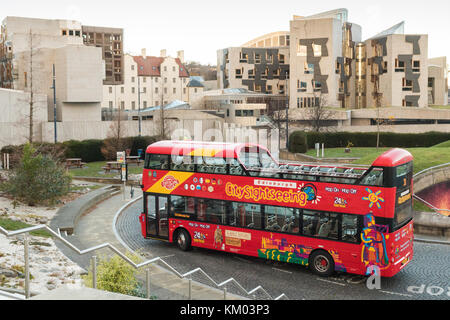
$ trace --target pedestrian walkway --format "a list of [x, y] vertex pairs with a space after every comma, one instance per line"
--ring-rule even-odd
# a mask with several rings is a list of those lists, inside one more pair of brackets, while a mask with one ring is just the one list
[[[120, 209], [130, 201], [130, 188], [127, 188], [125, 193], [127, 200], [124, 200], [123, 192], [113, 196], [99, 203], [81, 217], [71, 236], [67, 236], [67, 240], [82, 250], [108, 242], [123, 253], [129, 252], [127, 248], [118, 239], [114, 231], [113, 225], [116, 214]], [[184, 300], [189, 298], [189, 279], [181, 279], [173, 273], [157, 265], [150, 265], [145, 267], [150, 269], [150, 294], [152, 298], [160, 300]], [[56, 244], [66, 256], [86, 270], [90, 268], [91, 257], [95, 255], [99, 257], [106, 255], [110, 256], [114, 254], [110, 249], [102, 249], [94, 253], [81, 256], [61, 243]], [[220, 300], [224, 299], [224, 291], [207, 286], [197, 282], [192, 281], [191, 292], [191, 298], [195, 300]], [[245, 298], [230, 294], [226, 294], [227, 300], [240, 300]], [[145, 280], [145, 270], [141, 273], [140, 280]], [[138, 217], [136, 217], [136, 223], [138, 223]]]

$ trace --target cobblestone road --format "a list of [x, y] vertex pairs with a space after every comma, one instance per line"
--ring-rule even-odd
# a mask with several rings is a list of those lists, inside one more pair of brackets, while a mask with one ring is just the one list
[[[158, 241], [142, 239], [138, 217], [142, 209], [142, 201], [138, 201], [123, 212], [117, 223], [117, 230], [119, 235], [132, 250], [138, 250], [154, 257], [162, 257], [180, 272], [186, 272], [198, 267], [202, 268], [217, 281], [223, 281], [231, 277], [235, 278], [248, 290], [261, 285], [274, 296], [284, 293], [291, 299], [365, 299], [388, 300], [408, 300], [417, 299], [450, 300], [450, 246], [441, 244], [414, 243], [415, 253], [413, 261], [393, 278], [382, 278], [380, 290], [370, 290], [366, 287], [365, 278], [346, 274], [340, 274], [330, 278], [319, 278], [311, 273], [307, 268], [294, 265], [241, 256], [215, 251], [196, 248], [189, 252], [182, 252], [172, 244]], [[240, 293], [236, 288], [229, 288], [230, 292]], [[207, 280], [199, 278], [195, 280], [208, 284]]]

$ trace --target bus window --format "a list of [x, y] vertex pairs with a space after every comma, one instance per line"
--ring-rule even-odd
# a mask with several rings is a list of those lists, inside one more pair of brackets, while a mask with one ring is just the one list
[[299, 229], [299, 222], [298, 215], [296, 209], [292, 208], [282, 207], [269, 206], [265, 206], [265, 216], [266, 218], [265, 229], [269, 231], [273, 231], [293, 233], [298, 233]]
[[194, 215], [195, 213], [195, 198], [184, 197], [180, 196], [171, 196], [172, 215], [173, 214], [185, 214]]
[[337, 240], [338, 238], [338, 214], [312, 212], [308, 210], [304, 210], [303, 217], [303, 234], [311, 236], [322, 237]]
[[383, 168], [371, 168], [369, 172], [363, 177], [360, 183], [361, 185], [374, 186], [383, 186]]
[[411, 184], [412, 174], [413, 169], [412, 162], [410, 162], [403, 165], [396, 167], [395, 174], [395, 180], [394, 185], [398, 187], [407, 187]]
[[358, 216], [354, 215], [344, 214], [342, 216], [342, 240], [345, 241], [349, 242], [353, 242], [355, 243], [359, 241], [358, 234]]
[[255, 229], [261, 229], [261, 217], [262, 219], [261, 210], [261, 206], [254, 204], [248, 204], [236, 202], [232, 202], [231, 221], [236, 221], [235, 225], [241, 227], [245, 227]]
[[149, 154], [151, 155], [147, 155], [145, 167], [145, 169], [158, 170], [168, 170], [169, 168], [169, 155], [168, 155]]
[[198, 199], [198, 213], [197, 220], [217, 224], [225, 224], [226, 212], [226, 203], [220, 200]]

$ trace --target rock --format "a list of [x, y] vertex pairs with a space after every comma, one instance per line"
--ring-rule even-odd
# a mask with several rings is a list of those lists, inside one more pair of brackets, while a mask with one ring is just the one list
[[17, 271], [9, 269], [0, 268], [0, 275], [2, 275], [9, 278], [15, 278], [19, 276], [19, 273]]
[[52, 290], [56, 289], [56, 285], [52, 283], [48, 283], [50, 284], [46, 284], [46, 288], [51, 291]]

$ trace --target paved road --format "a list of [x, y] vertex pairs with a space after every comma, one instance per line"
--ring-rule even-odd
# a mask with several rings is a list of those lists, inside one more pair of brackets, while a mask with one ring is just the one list
[[[366, 278], [354, 275], [340, 274], [330, 278], [320, 278], [311, 273], [307, 268], [295, 265], [242, 256], [216, 251], [197, 248], [189, 252], [182, 252], [172, 244], [153, 240], [146, 240], [141, 237], [138, 217], [142, 209], [142, 202], [138, 201], [122, 213], [117, 222], [117, 231], [122, 240], [133, 250], [138, 250], [150, 256], [163, 258], [180, 272], [187, 272], [198, 267], [202, 268], [217, 281], [223, 281], [231, 277], [235, 278], [248, 290], [261, 284], [272, 296], [277, 296], [284, 292], [290, 299], [341, 299], [410, 300], [415, 299], [450, 300], [450, 246], [441, 244], [430, 244], [415, 241], [415, 255], [412, 262], [393, 278], [382, 278], [380, 290], [369, 290], [366, 286]], [[195, 280], [208, 284], [207, 279], [197, 278]], [[229, 287], [230, 292], [241, 293], [235, 288]]]

